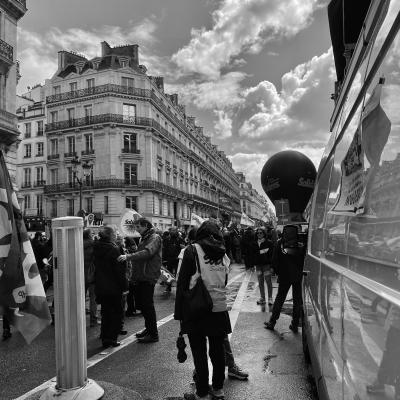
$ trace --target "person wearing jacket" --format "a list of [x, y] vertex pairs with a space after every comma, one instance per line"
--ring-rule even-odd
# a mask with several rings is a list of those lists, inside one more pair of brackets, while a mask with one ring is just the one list
[[117, 340], [121, 327], [121, 321], [123, 317], [123, 308], [122, 304], [123, 295], [127, 293], [128, 289], [128, 281], [126, 277], [126, 263], [119, 263], [117, 260], [120, 255], [120, 251], [116, 244], [116, 232], [111, 226], [105, 226], [99, 234], [100, 239], [94, 243], [95, 286], [96, 299], [97, 303], [101, 304], [101, 336], [104, 347], [118, 347], [120, 344]]
[[252, 228], [248, 227], [245, 231], [242, 238], [241, 243], [242, 254], [244, 259], [244, 262], [246, 270], [251, 270], [254, 266], [254, 253], [256, 249], [255, 248], [255, 236]]
[[90, 327], [97, 326], [97, 307], [95, 291], [95, 277], [94, 256], [94, 252], [92, 234], [90, 229], [85, 229], [83, 232], [84, 261], [85, 293], [89, 291], [89, 305], [90, 323]]
[[141, 236], [141, 240], [135, 253], [123, 255], [119, 255], [118, 261], [123, 262], [128, 261], [132, 261], [132, 279], [136, 284], [135, 299], [138, 307], [142, 312], [145, 322], [145, 328], [136, 334], [139, 343], [145, 343], [158, 342], [159, 338], [158, 334], [156, 314], [153, 300], [155, 285], [161, 273], [162, 255], [162, 246], [161, 237], [156, 233], [150, 221], [145, 218], [139, 218], [135, 223], [136, 229]]
[[257, 302], [257, 304], [262, 305], [266, 303], [265, 298], [265, 292], [264, 279], [267, 285], [268, 297], [268, 304], [271, 305], [273, 304], [273, 297], [272, 277], [271, 264], [273, 248], [273, 242], [267, 238], [267, 233], [263, 227], [256, 228], [256, 244], [254, 254], [254, 264], [256, 267], [256, 271], [258, 279], [259, 285], [260, 294], [260, 298]]
[[[225, 375], [225, 362], [224, 341], [227, 334], [231, 333], [231, 326], [227, 308], [226, 287], [230, 261], [226, 253], [222, 235], [217, 225], [211, 221], [205, 221], [197, 230], [195, 244], [186, 248], [179, 273], [176, 296], [174, 318], [181, 321], [181, 332], [188, 334], [188, 336], [196, 372], [196, 393], [185, 393], [184, 398], [188, 400], [209, 399], [211, 394], [214, 398], [224, 398], [223, 387]], [[199, 276], [196, 264], [195, 252], [197, 252], [202, 279], [213, 301], [213, 310], [203, 318], [189, 321], [184, 318], [184, 311], [185, 293], [194, 286]], [[207, 338], [209, 347], [209, 353], [213, 369], [212, 386], [208, 387], [209, 378], [207, 348]]]
[[273, 330], [277, 320], [279, 319], [280, 313], [290, 287], [292, 287], [293, 305], [292, 321], [289, 327], [294, 333], [297, 333], [300, 320], [302, 305], [302, 281], [303, 267], [305, 255], [305, 249], [304, 244], [299, 241], [298, 234], [298, 227], [295, 225], [287, 225], [283, 227], [282, 238], [276, 243], [273, 254], [272, 265], [273, 269], [277, 273], [279, 281], [278, 292], [273, 307], [271, 316], [268, 322], [264, 323], [266, 329]]

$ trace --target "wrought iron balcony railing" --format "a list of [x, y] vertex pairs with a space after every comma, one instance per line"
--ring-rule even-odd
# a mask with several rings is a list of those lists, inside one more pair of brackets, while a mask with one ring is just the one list
[[39, 180], [34, 183], [34, 187], [38, 187], [46, 185], [46, 181], [44, 180]]
[[81, 155], [84, 156], [91, 155], [95, 154], [95, 150], [93, 149], [88, 149], [90, 150], [85, 150], [81, 151]]
[[13, 48], [11, 45], [0, 39], [0, 56], [1, 56], [6, 59], [9, 64], [12, 64], [13, 62]]
[[74, 152], [70, 152], [64, 153], [64, 157], [66, 158], [70, 157], [74, 157], [78, 155], [77, 154], [74, 150]]
[[122, 153], [131, 154], [140, 154], [140, 149], [128, 148], [122, 148], [121, 151]]

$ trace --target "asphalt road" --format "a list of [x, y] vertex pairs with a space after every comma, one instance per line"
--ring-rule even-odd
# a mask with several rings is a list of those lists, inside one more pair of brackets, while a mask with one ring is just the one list
[[[226, 399], [261, 399], [316, 399], [312, 378], [303, 358], [300, 334], [295, 335], [288, 329], [290, 316], [283, 314], [277, 324], [275, 333], [264, 329], [263, 322], [269, 317], [269, 310], [255, 304], [259, 296], [257, 278], [254, 272], [245, 272], [242, 265], [234, 264], [230, 278], [229, 289], [229, 301], [231, 322], [234, 328], [231, 341], [237, 364], [250, 373], [249, 381], [226, 380], [225, 388]], [[121, 337], [123, 344], [121, 348], [103, 350], [99, 338], [100, 327], [87, 328], [88, 367], [88, 377], [99, 382], [105, 382], [138, 392], [144, 399], [159, 400], [179, 398], [184, 392], [193, 389], [190, 385], [193, 365], [189, 347], [187, 360], [184, 364], [177, 363], [175, 341], [180, 328], [172, 316], [174, 303], [174, 288], [171, 294], [165, 294], [162, 286], [157, 285], [155, 296], [156, 309], [159, 326], [160, 342], [151, 344], [138, 344], [133, 334], [143, 328], [143, 320], [140, 316], [126, 319], [125, 326], [129, 333], [126, 337]], [[48, 386], [48, 381], [56, 375], [54, 331], [54, 327], [48, 327], [31, 345], [27, 345], [18, 333], [14, 333], [11, 339], [0, 343], [0, 400], [19, 399], [28, 399], [29, 395]], [[285, 309], [290, 309], [290, 302]]]

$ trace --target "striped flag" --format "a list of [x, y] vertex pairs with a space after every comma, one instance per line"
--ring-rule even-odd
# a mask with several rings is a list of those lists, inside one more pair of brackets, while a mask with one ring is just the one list
[[41, 279], [28, 235], [23, 220], [16, 195], [13, 189], [2, 151], [0, 151], [0, 313], [4, 313], [14, 327], [24, 336], [25, 340], [29, 343], [52, 321]]

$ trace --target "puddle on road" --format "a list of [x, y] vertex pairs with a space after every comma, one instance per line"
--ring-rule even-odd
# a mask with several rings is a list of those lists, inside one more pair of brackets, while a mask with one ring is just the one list
[[263, 359], [264, 363], [263, 368], [263, 372], [269, 374], [273, 374], [273, 371], [270, 369], [269, 364], [271, 360], [272, 359], [277, 357], [277, 355], [268, 353]]

